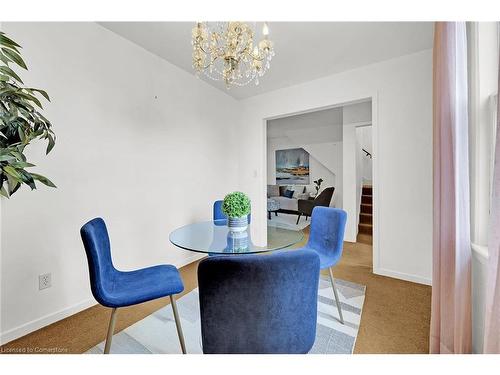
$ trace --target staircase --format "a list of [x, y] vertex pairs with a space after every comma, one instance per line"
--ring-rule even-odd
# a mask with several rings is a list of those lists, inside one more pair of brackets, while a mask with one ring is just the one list
[[372, 185], [364, 185], [362, 189], [361, 203], [360, 208], [360, 215], [358, 229], [358, 242], [368, 243], [372, 243], [373, 225], [373, 219], [372, 212], [373, 214]]

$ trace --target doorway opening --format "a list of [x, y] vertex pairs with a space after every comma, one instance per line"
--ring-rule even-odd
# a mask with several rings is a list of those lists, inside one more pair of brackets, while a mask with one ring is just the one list
[[267, 221], [269, 226], [277, 226], [293, 230], [307, 230], [310, 223], [311, 204], [301, 204], [304, 200], [313, 201], [313, 205], [330, 206], [344, 209], [348, 215], [345, 238], [346, 242], [360, 242], [371, 244], [374, 226], [373, 193], [374, 189], [373, 166], [374, 154], [372, 130], [372, 99], [364, 99], [298, 114], [286, 115], [266, 120], [266, 175], [268, 211]]

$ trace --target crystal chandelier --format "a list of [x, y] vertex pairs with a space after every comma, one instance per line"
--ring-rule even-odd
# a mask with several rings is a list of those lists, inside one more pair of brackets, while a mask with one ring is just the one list
[[215, 81], [223, 80], [228, 88], [232, 86], [244, 86], [253, 81], [258, 85], [260, 77], [264, 75], [269, 68], [271, 59], [274, 55], [273, 44], [268, 38], [269, 30], [266, 22], [264, 24], [262, 32], [264, 38], [254, 45], [254, 32], [248, 24], [241, 22], [200, 22], [192, 29], [193, 65], [197, 75], [204, 74], [209, 78]]

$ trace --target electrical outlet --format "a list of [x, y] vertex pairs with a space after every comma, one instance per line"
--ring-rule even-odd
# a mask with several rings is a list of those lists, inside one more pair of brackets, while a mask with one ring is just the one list
[[51, 287], [51, 273], [46, 273], [48, 274], [39, 275], [39, 290], [42, 290]]

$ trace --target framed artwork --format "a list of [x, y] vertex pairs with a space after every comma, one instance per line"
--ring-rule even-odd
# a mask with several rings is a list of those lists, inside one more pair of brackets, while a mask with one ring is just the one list
[[302, 148], [293, 148], [295, 149], [276, 150], [275, 154], [276, 166], [276, 185], [307, 185], [310, 183], [309, 168], [309, 153]]

